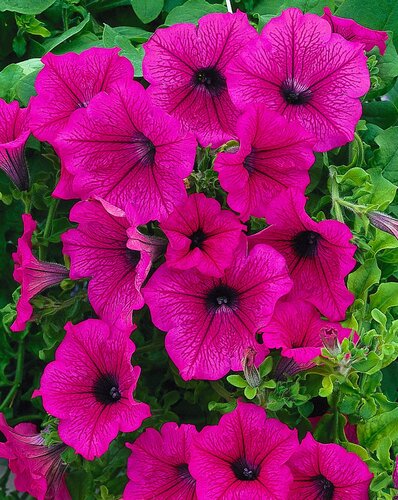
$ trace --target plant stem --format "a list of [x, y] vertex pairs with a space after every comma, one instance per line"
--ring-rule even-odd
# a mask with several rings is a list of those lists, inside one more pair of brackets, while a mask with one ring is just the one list
[[226, 0], [227, 11], [230, 13], [233, 13], [232, 9], [231, 0]]
[[338, 184], [335, 178], [336, 174], [335, 170], [330, 167], [329, 166], [329, 171], [331, 187], [332, 209], [334, 212], [336, 219], [341, 222], [344, 222], [344, 219], [343, 214], [340, 207], [339, 202], [340, 199], [339, 194]]
[[218, 394], [224, 399], [228, 401], [230, 401], [233, 399], [229, 393], [219, 382], [215, 381], [211, 381], [210, 384], [211, 386], [217, 394]]
[[22, 337], [19, 341], [17, 356], [17, 361], [15, 377], [13, 384], [13, 386], [4, 400], [0, 406], [0, 412], [4, 410], [12, 401], [20, 387], [22, 381], [24, 361], [24, 340]]
[[[47, 242], [45, 241], [48, 237], [49, 236], [52, 229], [52, 224], [55, 213], [58, 206], [59, 200], [55, 198], [54, 197], [51, 201], [48, 214], [46, 221], [45, 227], [43, 233], [43, 239], [45, 244]], [[46, 252], [47, 248], [43, 243], [39, 248], [39, 258], [40, 260], [44, 260], [46, 256]]]

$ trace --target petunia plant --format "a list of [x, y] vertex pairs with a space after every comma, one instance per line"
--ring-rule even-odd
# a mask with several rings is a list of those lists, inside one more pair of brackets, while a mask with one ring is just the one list
[[300, 499], [386, 500], [398, 497], [398, 12], [395, 2], [366, 0], [125, 0], [3, 1], [0, 9], [0, 498], [49, 500], [222, 499]]

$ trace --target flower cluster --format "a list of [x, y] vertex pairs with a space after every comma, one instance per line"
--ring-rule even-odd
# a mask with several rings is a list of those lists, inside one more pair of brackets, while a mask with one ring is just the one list
[[[294, 362], [297, 371], [311, 368], [332, 336], [338, 346], [345, 338], [356, 338], [353, 332], [340, 324], [354, 300], [344, 281], [355, 265], [353, 237], [347, 225], [335, 220], [314, 220], [306, 213], [306, 190], [315, 152], [323, 152], [350, 142], [362, 111], [360, 99], [370, 87], [365, 51], [376, 45], [384, 52], [386, 34], [370, 31], [325, 12], [324, 18], [292, 8], [270, 21], [259, 35], [243, 13], [208, 14], [194, 24], [181, 24], [157, 30], [144, 46], [143, 74], [150, 87], [133, 80], [134, 70], [129, 60], [118, 55], [119, 49], [92, 48], [79, 54], [45, 55], [28, 111], [0, 101], [0, 166], [20, 189], [28, 188], [28, 176], [23, 150], [30, 130], [38, 140], [51, 144], [61, 160], [61, 174], [52, 196], [67, 200], [79, 200], [70, 211], [69, 220], [77, 225], [62, 234], [63, 253], [70, 268], [36, 259], [31, 249], [36, 224], [29, 213], [23, 215], [24, 231], [15, 254], [15, 280], [22, 284], [13, 331], [22, 331], [34, 318], [31, 300], [45, 289], [64, 280], [88, 280], [88, 300], [98, 318], [64, 326], [66, 333], [32, 397], [41, 396], [44, 409], [58, 420], [59, 439], [89, 461], [104, 454], [119, 432], [134, 432], [150, 414], [149, 406], [132, 398], [141, 370], [131, 364], [135, 326], [133, 313], [147, 305], [154, 326], [166, 333], [165, 348], [183, 379], [219, 380], [230, 371], [241, 371], [244, 354], [251, 350], [255, 369], [264, 361], [272, 349], [281, 349], [281, 356]], [[299, 444], [297, 431], [268, 416], [260, 406], [239, 402], [236, 410], [223, 416], [218, 424], [197, 431], [193, 425], [166, 423], [160, 431], [148, 429], [131, 445], [125, 498], [349, 498], [365, 499], [372, 475], [362, 460], [338, 445], [317, 443], [309, 433]], [[64, 465], [60, 457], [64, 444], [52, 449], [28, 424], [12, 429], [2, 422], [7, 441], [0, 449], [17, 475], [16, 487], [42, 498], [65, 498]], [[194, 171], [198, 145], [207, 149], [227, 200], [210, 198], [207, 193], [192, 192], [188, 177]], [[252, 235], [250, 217], [264, 217], [263, 229]]]

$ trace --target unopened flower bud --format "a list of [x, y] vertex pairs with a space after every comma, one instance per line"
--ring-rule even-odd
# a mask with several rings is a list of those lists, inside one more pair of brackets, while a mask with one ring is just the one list
[[322, 328], [320, 332], [320, 336], [324, 346], [330, 354], [334, 356], [338, 355], [341, 351], [341, 347], [338, 338], [338, 331], [334, 328], [328, 327], [326, 328]]
[[256, 352], [254, 349], [249, 347], [245, 351], [244, 356], [242, 360], [242, 365], [245, 379], [249, 385], [254, 388], [258, 387], [261, 383], [261, 377], [259, 372], [257, 368], [254, 363]]
[[379, 229], [392, 235], [398, 239], [398, 220], [391, 216], [377, 211], [373, 211], [368, 214], [368, 217], [372, 225]]

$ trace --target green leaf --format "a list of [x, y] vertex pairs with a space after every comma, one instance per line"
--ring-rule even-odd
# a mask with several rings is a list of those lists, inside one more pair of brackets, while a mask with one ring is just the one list
[[375, 141], [379, 148], [375, 153], [371, 161], [372, 166], [377, 166], [381, 168], [384, 176], [390, 181], [394, 183], [398, 183], [398, 127], [393, 127], [381, 132], [375, 139]]
[[55, 3], [55, 0], [0, 0], [0, 11], [12, 11], [17, 13], [24, 14], [36, 15], [41, 13]]
[[324, 7], [328, 6], [333, 8], [333, 1], [327, 0], [292, 0], [285, 2], [282, 6], [280, 10], [283, 10], [287, 8], [293, 7], [298, 8], [304, 12], [311, 12], [317, 14], [322, 15]]
[[390, 101], [374, 101], [370, 102], [365, 102], [363, 105], [363, 113], [362, 118], [366, 120], [367, 122], [372, 123], [384, 129], [386, 129], [392, 126], [396, 125], [398, 118], [398, 110], [394, 104]]
[[163, 8], [164, 4], [164, 0], [131, 0], [132, 8], [133, 6], [134, 11], [139, 19], [145, 24], [147, 24], [157, 18], [161, 12]]
[[0, 97], [8, 101], [18, 98], [24, 97], [21, 101], [25, 106], [27, 103], [24, 98], [26, 97], [26, 88], [23, 88], [28, 81], [28, 77], [33, 75], [34, 80], [39, 70], [44, 66], [38, 58], [34, 58], [14, 64], [11, 64], [5, 68], [0, 73]]
[[333, 393], [333, 382], [330, 376], [324, 376], [322, 380], [322, 388], [319, 389], [319, 396], [324, 397], [326, 397]]
[[144, 55], [144, 51], [141, 45], [138, 48], [134, 47], [127, 37], [122, 35], [118, 34], [116, 30], [107, 25], [105, 25], [103, 33], [103, 43], [104, 47], [119, 47], [121, 50], [120, 55], [127, 57], [132, 63], [134, 67], [134, 73], [136, 77], [142, 76], [142, 62]]
[[[381, 96], [391, 89], [395, 79], [398, 75], [398, 55], [392, 40], [392, 32], [389, 33], [389, 38], [386, 45], [386, 51], [383, 56], [379, 55], [378, 49], [373, 49], [370, 53], [375, 55], [377, 59], [377, 69], [378, 71], [377, 76], [380, 81], [381, 79], [381, 84], [379, 88], [369, 91], [366, 97], [366, 101], [376, 97]], [[398, 103], [391, 99], [391, 100], [396, 106]]]
[[372, 29], [385, 31], [389, 30], [393, 31], [395, 35], [394, 40], [395, 47], [398, 47], [398, 39], [395, 34], [398, 34], [398, 2], [395, 0], [378, 0], [376, 5], [374, 0], [345, 0], [336, 11], [336, 15], [347, 18], [355, 19], [356, 22], [364, 26]]
[[374, 168], [366, 170], [371, 178], [372, 190], [371, 195], [366, 197], [360, 198], [357, 200], [361, 205], [362, 201], [369, 205], [374, 209], [383, 211], [387, 208], [394, 199], [397, 191], [397, 187], [384, 177], [380, 168]]
[[382, 283], [379, 287], [376, 293], [370, 296], [370, 308], [376, 308], [385, 313], [389, 308], [398, 306], [398, 282], [389, 282], [387, 283]]
[[247, 382], [239, 375], [230, 375], [227, 377], [227, 381], [232, 385], [235, 387], [239, 388], [243, 388], [247, 386]]
[[273, 360], [271, 356], [268, 356], [260, 366], [259, 369], [260, 374], [261, 378], [265, 377], [267, 375], [271, 372], [273, 364]]
[[348, 280], [348, 287], [350, 291], [352, 291], [357, 298], [361, 298], [365, 297], [368, 289], [379, 282], [381, 276], [381, 272], [378, 266], [376, 259], [374, 257], [367, 260], [355, 271], [349, 275]]
[[43, 42], [43, 46], [46, 52], [52, 51], [57, 47], [58, 47], [63, 43], [75, 35], [81, 32], [90, 20], [90, 14], [87, 14], [84, 18], [78, 25], [71, 28], [65, 31], [61, 35], [52, 38]]
[[247, 386], [246, 388], [245, 386], [244, 394], [246, 398], [250, 400], [254, 399], [257, 393], [257, 389], [249, 386]]
[[388, 412], [384, 412], [368, 420], [363, 424], [357, 425], [358, 436], [360, 444], [369, 449], [374, 450], [378, 447], [380, 443], [385, 437], [389, 437], [393, 441], [398, 438], [398, 407], [393, 410]]
[[210, 4], [204, 0], [188, 0], [187, 2], [180, 6], [174, 8], [167, 16], [165, 21], [165, 25], [171, 25], [179, 23], [197, 23], [198, 19], [209, 13], [220, 12], [226, 12], [226, 7], [222, 5], [218, 4]]

